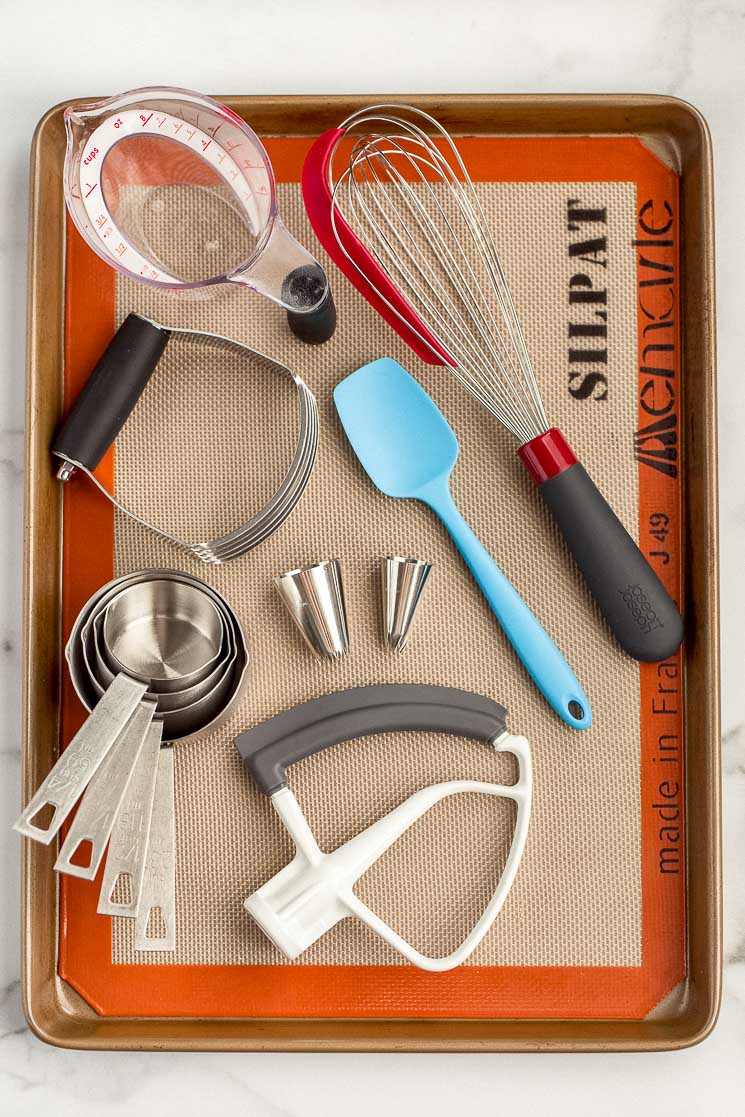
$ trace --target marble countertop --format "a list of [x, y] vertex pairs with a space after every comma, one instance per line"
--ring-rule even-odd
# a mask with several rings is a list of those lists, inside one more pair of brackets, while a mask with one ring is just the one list
[[[745, 498], [742, 481], [745, 327], [745, 213], [742, 202], [745, 162], [741, 117], [745, 94], [745, 0], [531, 0], [519, 5], [507, 0], [370, 0], [363, 6], [343, 0], [221, 0], [210, 6], [190, 0], [131, 0], [116, 5], [40, 0], [33, 5], [2, 3], [4, 51], [0, 79], [5, 116], [0, 171], [0, 559], [4, 592], [0, 599], [1, 699], [0, 766], [0, 1110], [5, 1114], [116, 1114], [134, 1110], [181, 1115], [238, 1108], [252, 1117], [370, 1115], [381, 1112], [442, 1114], [513, 1107], [602, 1115], [724, 1113], [741, 1109], [745, 1085], [745, 887], [742, 870], [745, 829], [745, 588], [737, 555], [745, 552]], [[25, 1028], [19, 984], [18, 840], [9, 828], [18, 808], [20, 717], [24, 334], [28, 148], [35, 123], [48, 107], [71, 96], [106, 94], [155, 82], [220, 92], [645, 92], [673, 94], [695, 103], [710, 123], [715, 147], [719, 340], [725, 912], [724, 1000], [719, 1024], [705, 1044], [686, 1052], [653, 1056], [390, 1056], [107, 1054], [65, 1052], [44, 1046]]]

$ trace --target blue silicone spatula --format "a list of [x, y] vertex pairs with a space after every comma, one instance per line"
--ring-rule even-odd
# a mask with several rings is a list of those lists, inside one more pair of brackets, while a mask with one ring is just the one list
[[449, 479], [459, 454], [458, 441], [441, 412], [419, 383], [391, 358], [382, 358], [362, 367], [339, 383], [334, 392], [335, 404], [347, 436], [359, 460], [376, 487], [387, 496], [420, 500], [431, 508], [444, 523], [499, 622], [537, 687], [559, 716], [575, 729], [587, 729], [592, 723], [590, 704], [579, 682], [557, 647], [462, 517], [450, 494]]

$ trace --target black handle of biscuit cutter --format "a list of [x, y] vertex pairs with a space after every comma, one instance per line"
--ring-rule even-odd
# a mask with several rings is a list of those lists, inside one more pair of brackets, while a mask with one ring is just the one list
[[472, 738], [489, 742], [506, 730], [506, 709], [488, 697], [458, 689], [437, 686], [410, 684], [385, 684], [336, 692], [287, 710], [238, 736], [234, 744], [260, 790], [269, 796], [286, 785], [286, 769], [289, 765], [344, 741], [385, 732], [428, 731]]
[[121, 430], [153, 373], [170, 337], [170, 332], [135, 314], [130, 314], [120, 326], [85, 383], [72, 409], [55, 436], [51, 449], [52, 454], [73, 464], [94, 470]]

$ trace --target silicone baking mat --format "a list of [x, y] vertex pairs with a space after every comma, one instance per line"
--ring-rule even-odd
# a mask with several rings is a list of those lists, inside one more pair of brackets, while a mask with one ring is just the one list
[[[333, 268], [330, 273], [339, 315], [338, 334], [321, 349], [305, 346], [290, 335], [280, 310], [256, 296], [233, 290], [211, 300], [179, 300], [118, 278], [70, 232], [67, 265], [67, 401], [73, 397], [118, 323], [132, 309], [166, 324], [208, 329], [247, 342], [296, 368], [318, 396], [322, 425], [320, 458], [306, 496], [279, 533], [247, 557], [221, 568], [204, 568], [118, 514], [81, 479], [65, 493], [64, 612], [68, 628], [84, 599], [107, 577], [147, 566], [185, 566], [214, 584], [234, 605], [246, 629], [252, 656], [249, 694], [226, 726], [201, 742], [176, 749], [178, 845], [178, 947], [175, 954], [135, 954], [128, 922], [95, 916], [98, 885], [62, 878], [60, 972], [100, 1013], [115, 1015], [644, 1016], [684, 978], [684, 870], [682, 824], [682, 698], [679, 660], [639, 667], [615, 647], [505, 434], [439, 368], [422, 365]], [[234, 734], [286, 707], [333, 689], [384, 681], [441, 683], [484, 692], [507, 705], [511, 730], [528, 735], [535, 760], [534, 814], [524, 860], [510, 896], [491, 932], [464, 968], [437, 976], [416, 972], [353, 920], [338, 926], [295, 963], [287, 963], [253, 925], [241, 901], [287, 861], [291, 850], [231, 747]], [[677, 378], [677, 180], [672, 171], [635, 139], [463, 139], [461, 143], [504, 260], [550, 416], [557, 422], [676, 597], [680, 587], [679, 482], [671, 423]], [[266, 499], [291, 451], [294, 417], [293, 388], [258, 362], [252, 371], [170, 349], [99, 475], [129, 507], [187, 537], [214, 535], [247, 518]], [[539, 698], [437, 522], [421, 505], [386, 500], [366, 479], [343, 438], [330, 398], [336, 381], [381, 354], [394, 356], [420, 379], [450, 419], [462, 446], [452, 488], [467, 517], [571, 662], [592, 701], [595, 725], [583, 735], [564, 727]], [[450, 950], [478, 917], [499, 872], [513, 820], [503, 806], [458, 798], [430, 814], [365, 877], [360, 891], [367, 902], [426, 953]], [[349, 743], [291, 768], [290, 781], [323, 848], [333, 848], [420, 786], [448, 778], [509, 779], [509, 762], [469, 742], [410, 734]], [[352, 653], [333, 666], [314, 662], [299, 643], [271, 586], [272, 574], [322, 557], [339, 557], [345, 574], [352, 635]], [[379, 564], [385, 553], [415, 554], [433, 561], [434, 572], [409, 649], [394, 658], [380, 641]], [[317, 248], [303, 211], [298, 179], [308, 140], [269, 138], [283, 217], [302, 242]], [[82, 714], [67, 682], [62, 724], [68, 740]], [[179, 201], [188, 229], [189, 191]]]

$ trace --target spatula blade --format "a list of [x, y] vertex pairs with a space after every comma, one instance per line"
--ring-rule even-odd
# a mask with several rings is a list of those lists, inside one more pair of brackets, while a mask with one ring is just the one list
[[458, 457], [458, 442], [448, 423], [433, 401], [416, 380], [391, 358], [381, 358], [362, 367], [339, 383], [334, 391], [334, 401], [346, 434], [359, 460], [373, 482], [386, 496], [408, 498], [417, 497], [423, 488], [438, 479], [448, 477]]

